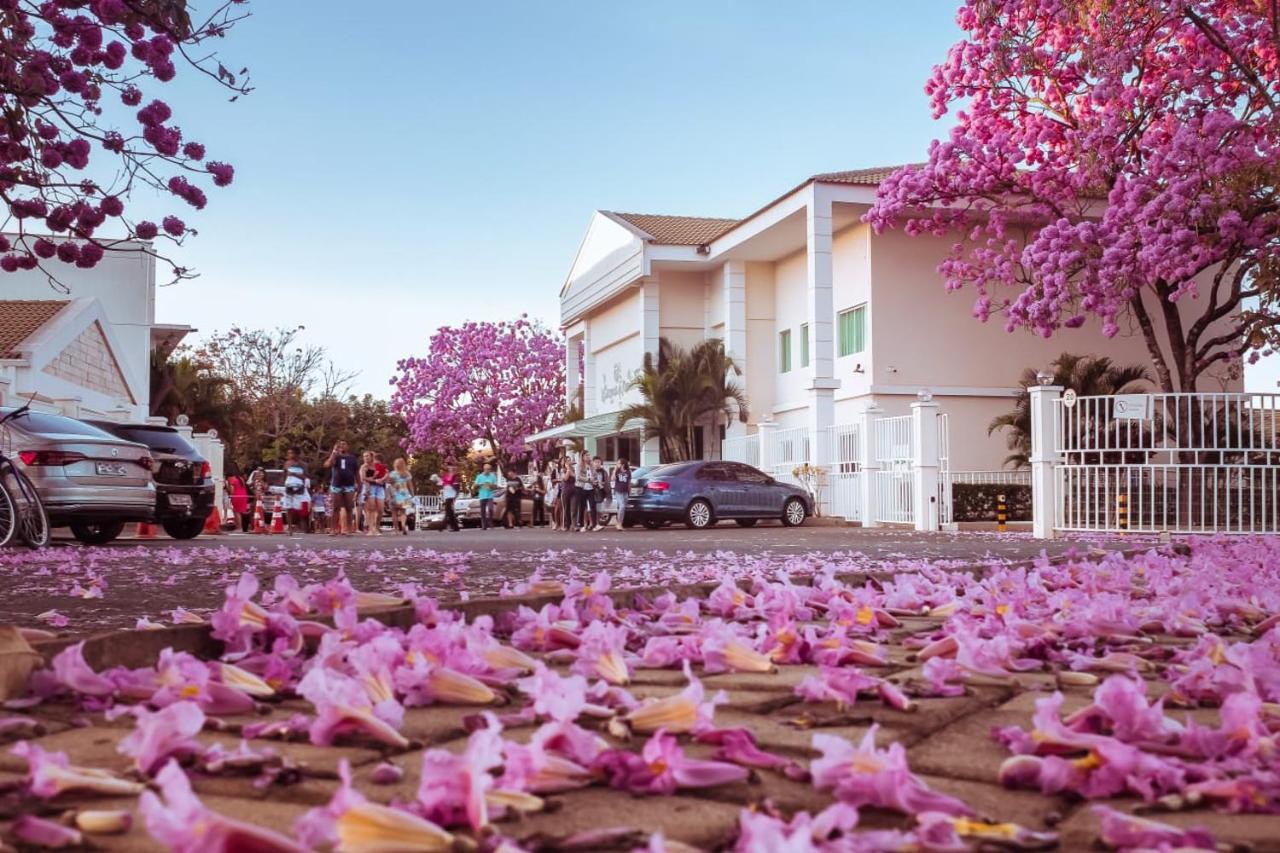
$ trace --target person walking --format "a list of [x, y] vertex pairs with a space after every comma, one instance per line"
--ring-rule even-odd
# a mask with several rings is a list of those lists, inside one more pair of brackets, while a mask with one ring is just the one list
[[388, 491], [388, 500], [393, 516], [393, 529], [404, 535], [408, 535], [407, 520], [407, 515], [413, 503], [413, 482], [405, 459], [401, 457], [394, 460], [392, 468], [388, 475], [387, 487]]
[[311, 516], [312, 527], [310, 532], [331, 534], [328, 523], [328, 504], [326, 492], [322, 487], [314, 491], [312, 495]]
[[265, 469], [259, 465], [250, 475], [248, 486], [253, 498], [253, 503], [255, 507], [261, 508], [265, 525], [270, 523], [272, 514], [272, 508], [267, 501], [268, 487]]
[[382, 503], [385, 498], [385, 478], [378, 477], [378, 469], [374, 452], [365, 450], [359, 473], [362, 487], [362, 501], [365, 536], [381, 536], [380, 523]]
[[548, 464], [546, 479], [547, 485], [545, 501], [548, 517], [553, 530], [560, 529], [561, 473], [560, 465], [558, 460], [553, 460]]
[[476, 488], [480, 511], [481, 529], [488, 530], [492, 524], [493, 499], [498, 485], [498, 479], [494, 472], [494, 465], [487, 461], [483, 466], [482, 472], [475, 477], [474, 484]]
[[578, 532], [585, 532], [595, 525], [594, 516], [597, 511], [596, 499], [592, 469], [592, 458], [590, 454], [584, 451], [580, 456], [576, 469], [575, 475], [578, 497], [575, 513], [575, 524]]
[[348, 442], [340, 440], [335, 445], [329, 456], [324, 463], [324, 468], [331, 470], [329, 491], [335, 534], [340, 536], [351, 535], [354, 528], [355, 498], [359, 461], [355, 455], [350, 453]]
[[601, 511], [607, 512], [611, 497], [610, 479], [603, 465], [603, 459], [597, 456], [592, 462], [592, 481], [593, 487], [592, 494], [593, 500], [591, 508], [592, 512], [592, 531], [602, 531], [605, 527], [601, 522]]
[[615, 517], [614, 521], [616, 529], [620, 531], [624, 529], [624, 524], [627, 498], [630, 492], [631, 474], [629, 459], [623, 458], [615, 465], [612, 478], [613, 484], [613, 497]]
[[502, 516], [502, 526], [507, 529], [519, 529], [522, 525], [522, 508], [524, 491], [523, 482], [517, 473], [511, 471], [507, 473], [505, 485], [506, 489], [504, 508]]
[[303, 512], [309, 500], [306, 487], [306, 470], [298, 458], [298, 451], [292, 448], [287, 451], [284, 467], [285, 478], [284, 485], [284, 494], [281, 505], [285, 518], [286, 533], [293, 536], [295, 525], [301, 525], [305, 523]]
[[534, 477], [531, 486], [532, 511], [531, 520], [531, 526], [536, 527], [546, 526], [546, 508], [545, 504], [547, 493], [546, 482], [541, 472], [535, 471]]
[[237, 519], [242, 533], [249, 533], [251, 521], [250, 494], [247, 484], [237, 472], [233, 472], [226, 480], [225, 489], [230, 498], [232, 511]]
[[571, 458], [567, 457], [561, 461], [561, 482], [560, 511], [561, 529], [566, 532], [575, 530], [575, 516], [577, 508], [577, 494], [575, 469]]
[[455, 511], [455, 501], [458, 496], [461, 483], [461, 479], [457, 472], [455, 464], [448, 464], [444, 474], [435, 475], [433, 479], [441, 489], [442, 506], [445, 519], [445, 528], [458, 533], [460, 528]]

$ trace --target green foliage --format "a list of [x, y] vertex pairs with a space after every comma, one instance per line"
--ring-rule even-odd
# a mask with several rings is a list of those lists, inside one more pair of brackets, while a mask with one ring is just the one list
[[[1050, 383], [1072, 389], [1080, 396], [1111, 395], [1141, 392], [1151, 380], [1146, 367], [1140, 365], [1116, 366], [1109, 358], [1063, 353], [1051, 365], [1053, 377]], [[989, 425], [988, 434], [1005, 429], [1007, 447], [1011, 452], [1003, 461], [1007, 467], [1024, 468], [1030, 465], [1031, 434], [1030, 387], [1040, 385], [1036, 368], [1026, 368], [1018, 379], [1021, 389], [1015, 400], [1012, 411], [994, 418]]]
[[1009, 521], [1030, 521], [1032, 517], [1032, 491], [1030, 485], [953, 483], [952, 488], [952, 502], [953, 520], [957, 522], [997, 521], [997, 503], [999, 495], [1005, 495]]
[[749, 417], [747, 397], [741, 385], [730, 375], [740, 375], [740, 371], [724, 350], [723, 342], [717, 339], [707, 340], [687, 351], [663, 337], [660, 341], [658, 363], [646, 352], [642, 371], [629, 386], [640, 393], [642, 400], [627, 407], [619, 413], [617, 423], [620, 429], [628, 420], [637, 419], [644, 422], [644, 440], [658, 439], [662, 461], [682, 461], [696, 458], [696, 431], [706, 424], [718, 424], [721, 417], [727, 420], [736, 417], [745, 423]]

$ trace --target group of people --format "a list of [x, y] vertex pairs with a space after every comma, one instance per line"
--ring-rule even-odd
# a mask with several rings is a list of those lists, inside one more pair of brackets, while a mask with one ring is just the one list
[[[544, 469], [536, 472], [528, 484], [514, 471], [503, 474], [494, 464], [486, 462], [472, 482], [478, 504], [480, 528], [485, 530], [499, 526], [509, 529], [523, 527], [523, 503], [526, 497], [532, 501], [530, 523], [534, 526], [550, 526], [556, 530], [583, 532], [604, 530], [602, 521], [612, 507], [614, 526], [621, 531], [623, 527], [632, 474], [629, 460], [623, 459], [607, 469], [602, 458], [583, 453], [576, 458], [568, 456], [551, 461]], [[455, 509], [455, 501], [461, 494], [463, 481], [455, 466], [449, 465], [444, 472], [431, 478], [440, 487], [445, 530], [459, 531], [461, 527]], [[502, 510], [499, 520], [494, 519], [495, 506], [501, 496]]]
[[362, 529], [367, 536], [381, 535], [380, 520], [385, 509], [390, 508], [394, 532], [408, 534], [407, 517], [413, 506], [413, 480], [404, 458], [396, 458], [389, 469], [379, 452], [366, 451], [359, 457], [351, 453], [347, 441], [338, 441], [322, 465], [321, 488], [314, 490], [312, 480], [296, 449], [288, 449], [283, 466], [281, 488], [273, 492], [265, 469], [259, 465], [246, 479], [235, 472], [226, 479], [225, 490], [231, 510], [237, 516], [242, 532], [249, 532], [256, 507], [261, 507], [265, 518], [277, 511], [283, 513], [286, 531], [326, 532], [336, 535], [351, 535]]

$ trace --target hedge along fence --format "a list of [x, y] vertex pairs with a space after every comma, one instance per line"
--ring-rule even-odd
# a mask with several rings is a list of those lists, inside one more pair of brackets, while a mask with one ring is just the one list
[[1007, 508], [1007, 521], [1030, 521], [1032, 517], [1032, 491], [1030, 485], [953, 483], [952, 491], [953, 521], [958, 522], [996, 522], [998, 497], [1004, 494]]

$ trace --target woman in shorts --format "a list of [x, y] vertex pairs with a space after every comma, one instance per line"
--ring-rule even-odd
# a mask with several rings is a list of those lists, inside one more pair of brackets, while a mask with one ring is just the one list
[[299, 460], [296, 449], [289, 449], [287, 453], [284, 469], [285, 475], [284, 488], [285, 492], [282, 504], [282, 508], [285, 514], [286, 528], [288, 534], [293, 534], [295, 525], [302, 526], [305, 522], [305, 510], [309, 504], [309, 497], [306, 486], [307, 480], [305, 468]]
[[366, 536], [381, 535], [380, 520], [385, 493], [384, 480], [379, 478], [373, 451], [364, 451], [362, 465], [359, 472], [363, 489], [362, 496]]
[[392, 469], [389, 473], [386, 486], [388, 502], [392, 512], [394, 530], [404, 535], [408, 535], [407, 516], [412, 507], [413, 499], [413, 489], [412, 478], [404, 458], [398, 458], [394, 460]]

